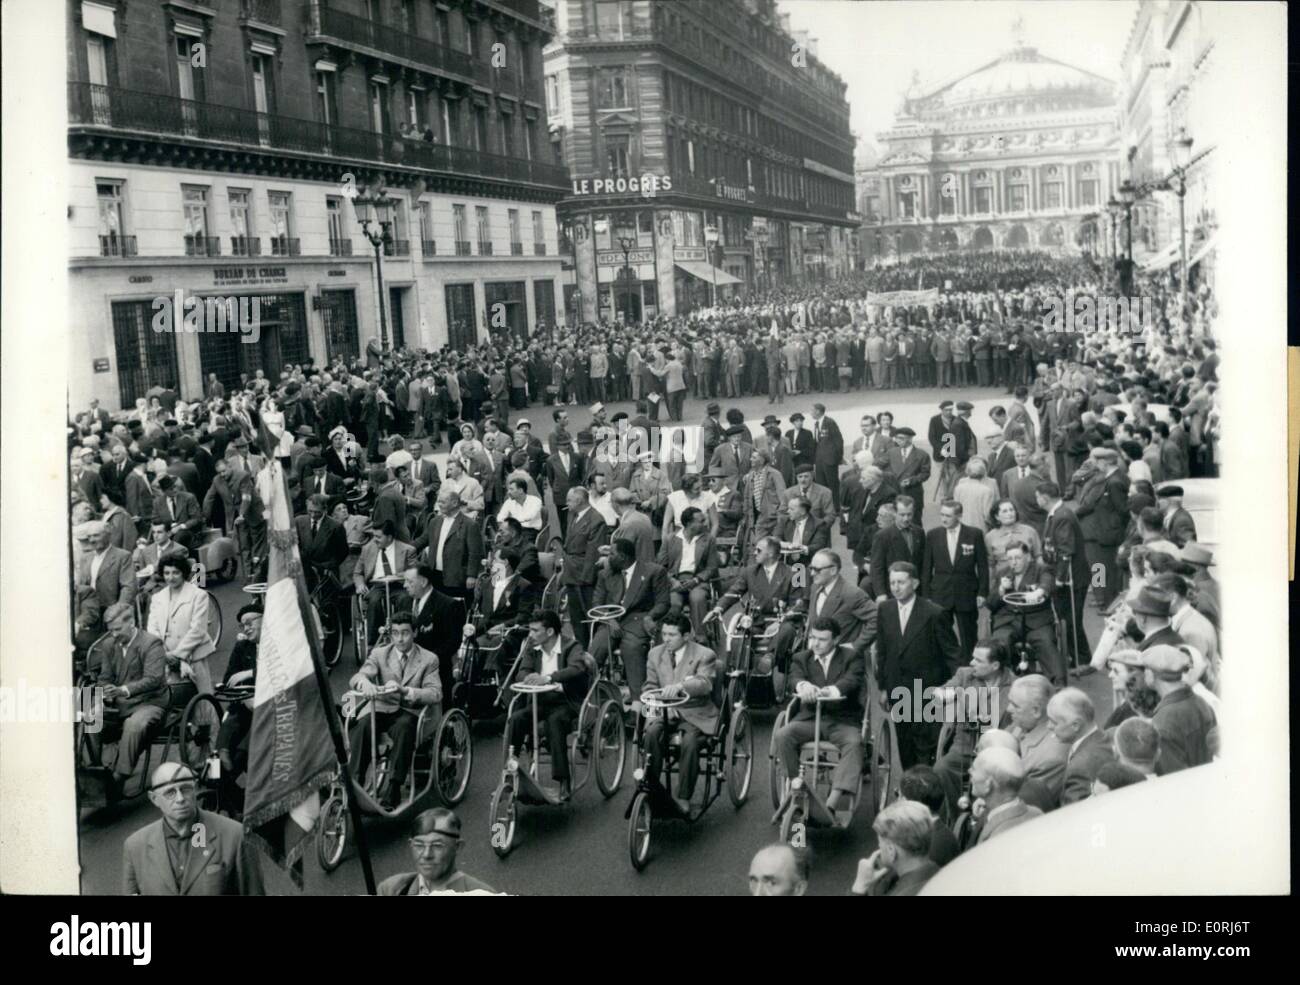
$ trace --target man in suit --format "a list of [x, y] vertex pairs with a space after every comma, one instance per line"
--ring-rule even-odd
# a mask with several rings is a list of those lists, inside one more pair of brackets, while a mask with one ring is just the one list
[[715, 449], [709, 462], [710, 470], [720, 469], [726, 477], [729, 484], [738, 485], [740, 480], [750, 470], [752, 445], [745, 440], [749, 437], [749, 430], [742, 424], [736, 424], [727, 428], [725, 433], [726, 441]]
[[407, 504], [400, 477], [391, 470], [380, 467], [371, 469], [371, 485], [378, 489], [371, 513], [372, 526], [377, 527], [381, 526], [387, 521], [391, 521], [396, 529], [398, 538], [407, 542], [413, 540], [407, 525]]
[[894, 430], [895, 447], [888, 452], [888, 473], [897, 487], [900, 494], [911, 496], [917, 507], [918, 515], [924, 503], [924, 484], [929, 480], [931, 468], [929, 456], [913, 446], [914, 430], [909, 427], [901, 427]]
[[1088, 695], [1078, 688], [1070, 687], [1060, 691], [1049, 700], [1047, 708], [1049, 727], [1056, 739], [1068, 747], [1060, 800], [1061, 807], [1090, 797], [1092, 785], [1101, 766], [1114, 760], [1111, 744], [1095, 722], [1095, 707]]
[[[762, 617], [772, 617], [778, 612], [778, 603], [793, 604], [797, 602], [799, 589], [793, 587], [793, 571], [781, 561], [780, 542], [776, 537], [767, 536], [758, 539], [754, 547], [755, 563], [745, 567], [705, 617], [706, 623], [721, 618], [725, 632], [735, 634], [735, 625], [743, 613], [745, 601], [753, 601]], [[723, 671], [730, 665], [731, 648], [722, 651]], [[741, 642], [733, 637], [731, 646], [737, 649]], [[755, 630], [761, 633], [762, 627], [756, 626]]]
[[544, 471], [545, 484], [550, 487], [560, 527], [559, 536], [563, 536], [567, 531], [568, 516], [567, 495], [571, 487], [582, 484], [587, 464], [583, 456], [575, 452], [572, 439], [566, 432], [561, 432], [556, 435], [556, 448], [547, 459]]
[[809, 501], [811, 515], [816, 520], [825, 522], [829, 526], [837, 514], [833, 497], [830, 490], [814, 481], [815, 466], [808, 463], [795, 467], [796, 484], [784, 491], [784, 501], [782, 505], [782, 513], [788, 515], [790, 500], [796, 497], [803, 497]]
[[99, 473], [104, 492], [115, 490], [118, 495], [125, 496], [125, 481], [132, 468], [129, 452], [126, 445], [119, 442], [111, 446], [112, 460], [102, 466]]
[[306, 514], [295, 518], [294, 522], [300, 552], [309, 589], [313, 591], [323, 570], [331, 570], [337, 575], [339, 568], [347, 558], [349, 552], [346, 532], [343, 526], [328, 515], [329, 499], [321, 493], [312, 493], [307, 500]]
[[775, 534], [785, 491], [784, 481], [778, 471], [770, 465], [769, 453], [753, 448], [750, 460], [751, 466], [749, 472], [743, 478], [740, 489], [742, 497], [743, 515], [740, 534], [751, 541], [755, 538]]
[[459, 817], [451, 810], [444, 808], [431, 808], [420, 813], [415, 819], [410, 832], [410, 844], [416, 871], [399, 873], [383, 880], [376, 889], [379, 896], [424, 896], [449, 893], [494, 892], [487, 884], [458, 870], [457, 859], [461, 844], [462, 827]]
[[940, 507], [941, 526], [926, 533], [921, 573], [921, 594], [937, 604], [948, 618], [955, 620], [959, 642], [964, 658], [969, 659], [973, 650], [978, 624], [979, 610], [988, 594], [988, 561], [983, 536], [979, 529], [961, 522], [963, 509], [960, 503], [948, 499]]
[[[102, 689], [105, 712], [102, 731], [88, 735], [92, 753], [112, 771], [108, 779], [107, 798], [110, 803], [120, 799], [125, 782], [133, 775], [148, 732], [162, 720], [167, 705], [166, 656], [162, 641], [138, 628], [132, 606], [120, 601], [108, 607], [104, 615], [104, 624], [113, 637], [112, 648], [104, 655], [95, 684]], [[112, 756], [104, 756], [104, 742], [117, 743]]]
[[[788, 781], [800, 776], [801, 747], [807, 742], [830, 741], [840, 753], [832, 772], [832, 788], [826, 800], [826, 809], [834, 814], [842, 804], [851, 808], [859, 789], [863, 762], [862, 725], [864, 714], [860, 696], [866, 681], [866, 659], [861, 649], [837, 641], [840, 636], [835, 623], [829, 616], [813, 617], [808, 634], [808, 648], [795, 653], [790, 668], [790, 681], [799, 700], [798, 710], [776, 733], [773, 743]], [[816, 735], [814, 729], [818, 697], [835, 699], [821, 708], [821, 735]]]
[[[872, 539], [869, 570], [872, 593], [878, 603], [884, 602], [889, 596], [890, 568], [896, 561], [909, 562], [918, 572], [922, 567], [924, 560], [925, 532], [912, 522], [915, 503], [909, 496], [901, 495], [895, 498], [892, 510], [882, 507], [878, 512], [880, 527]], [[892, 526], [886, 527], [880, 518], [892, 519]]]
[[74, 636], [78, 649], [83, 652], [105, 631], [103, 615], [116, 602], [133, 603], [138, 589], [131, 553], [112, 545], [110, 528], [101, 521], [94, 521], [87, 529], [92, 550], [83, 554], [76, 580], [77, 612]]
[[1080, 410], [1069, 397], [1064, 386], [1059, 382], [1052, 385], [1050, 395], [1044, 406], [1043, 424], [1040, 434], [1041, 449], [1045, 452], [1051, 451], [1055, 459], [1055, 474], [1057, 484], [1063, 486], [1072, 474], [1070, 450], [1074, 441], [1074, 432], [1080, 427]]
[[648, 755], [648, 775], [657, 779], [661, 776], [664, 757], [674, 730], [681, 733], [678, 761], [678, 784], [672, 800], [685, 815], [691, 812], [691, 799], [698, 776], [699, 755], [702, 736], [716, 734], [720, 712], [713, 701], [714, 682], [717, 671], [717, 658], [715, 652], [692, 639], [690, 621], [679, 614], [665, 618], [662, 627], [663, 643], [653, 648], [648, 655], [643, 686], [632, 692], [639, 695], [656, 690], [665, 701], [684, 696], [688, 699], [670, 719], [666, 716], [656, 717], [645, 726], [644, 740]]
[[861, 434], [854, 440], [847, 454], [848, 462], [856, 465], [858, 453], [865, 451], [870, 455], [869, 464], [884, 466], [889, 451], [893, 446], [893, 441], [878, 430], [876, 416], [868, 414], [862, 417], [860, 423]]
[[1166, 645], [1150, 646], [1142, 652], [1142, 670], [1145, 684], [1159, 695], [1159, 700], [1151, 719], [1159, 737], [1156, 773], [1162, 776], [1184, 769], [1209, 763], [1217, 750], [1217, 721], [1212, 709], [1187, 683], [1188, 672], [1192, 669], [1192, 658], [1185, 648]]
[[[892, 564], [887, 572], [891, 597], [878, 608], [878, 634], [875, 669], [881, 706], [888, 712], [893, 706], [911, 710], [915, 704], [914, 688], [921, 688], [924, 703], [930, 689], [941, 685], [955, 673], [960, 661], [960, 653], [950, 620], [938, 606], [916, 594], [919, 583], [916, 566], [902, 560]], [[938, 724], [924, 721], [894, 721], [902, 769], [933, 762], [938, 738]]]
[[1011, 733], [1019, 742], [1019, 751], [1025, 764], [1027, 782], [1038, 785], [1043, 792], [1048, 809], [1054, 809], [1059, 803], [1069, 746], [1057, 739], [1051, 729], [1047, 716], [1047, 706], [1054, 692], [1051, 682], [1042, 674], [1030, 674], [1016, 679], [1008, 692], [1007, 709]]
[[[991, 618], [992, 636], [1010, 646], [1023, 640], [1029, 644], [1045, 675], [1058, 687], [1066, 684], [1066, 667], [1057, 646], [1054, 615], [1051, 601], [1054, 594], [1055, 582], [1050, 568], [1044, 563], [1033, 558], [1029, 545], [1014, 541], [1006, 549], [1006, 566], [996, 572], [987, 603]], [[1004, 596], [1014, 592], [1034, 593], [1041, 601], [1013, 609], [1005, 603]]]
[[602, 515], [591, 506], [587, 489], [581, 486], [573, 486], [567, 494], [567, 505], [570, 512], [569, 526], [564, 538], [562, 582], [568, 594], [570, 625], [575, 638], [586, 647], [592, 635], [587, 621], [587, 612], [592, 606], [599, 573], [597, 565], [601, 557], [600, 548], [609, 543], [609, 528]]
[[1020, 756], [1008, 749], [990, 748], [982, 751], [975, 758], [971, 767], [971, 792], [974, 797], [983, 800], [986, 809], [976, 844], [981, 844], [999, 834], [1042, 815], [1042, 810], [1023, 801], [1019, 795], [1027, 777], [1027, 771]]
[[322, 495], [329, 499], [345, 496], [347, 487], [341, 477], [330, 472], [323, 457], [319, 456], [312, 456], [305, 459], [303, 464], [306, 477], [301, 484], [301, 493], [304, 503], [313, 495]]
[[998, 487], [1000, 496], [1006, 499], [1007, 493], [1004, 477], [1016, 467], [1016, 450], [1018, 445], [1006, 440], [1001, 430], [993, 430], [984, 438], [989, 446], [989, 460], [988, 475]]
[[1091, 456], [1097, 470], [1081, 489], [1075, 509], [1084, 536], [1085, 552], [1090, 570], [1097, 570], [1099, 565], [1104, 578], [1098, 589], [1099, 609], [1105, 611], [1119, 591], [1120, 575], [1117, 563], [1117, 552], [1128, 526], [1128, 480], [1120, 470], [1118, 453], [1114, 448], [1096, 447]]
[[785, 432], [785, 436], [789, 442], [793, 452], [796, 470], [802, 464], [814, 465], [816, 441], [811, 430], [804, 427], [805, 416], [797, 411], [790, 415], [791, 428]]
[[656, 563], [639, 560], [631, 540], [612, 540], [607, 569], [598, 579], [591, 606], [621, 605], [625, 612], [618, 620], [601, 622], [593, 631], [590, 652], [602, 667], [618, 644], [630, 692], [638, 696], [646, 679], [646, 655], [660, 622], [670, 609], [669, 577], [665, 569]]
[[1049, 481], [1047, 457], [1042, 453], [1029, 453], [1027, 448], [1018, 445], [1016, 452], [1016, 466], [1002, 476], [1007, 485], [1007, 498], [1011, 499], [1016, 508], [1020, 521], [1030, 525], [1042, 538], [1046, 527], [1046, 511], [1038, 504], [1037, 491], [1040, 486]]
[[707, 513], [695, 507], [686, 507], [680, 519], [680, 528], [676, 534], [664, 540], [656, 561], [668, 573], [670, 592], [670, 613], [675, 615], [688, 605], [693, 626], [699, 627], [702, 633], [707, 607], [708, 587], [718, 577], [718, 552], [713, 538], [709, 532], [709, 518]]
[[1157, 490], [1158, 504], [1164, 516], [1164, 528], [1170, 541], [1174, 543], [1180, 550], [1186, 547], [1189, 543], [1198, 540], [1194, 521], [1189, 512], [1182, 508], [1183, 487], [1176, 485], [1164, 485]]
[[[1028, 388], [1022, 384], [1015, 388], [1013, 401], [1007, 411], [1005, 423], [1003, 427], [1003, 433], [1009, 437], [1017, 428], [1024, 431], [1024, 443], [1032, 449], [1035, 445], [1035, 425], [1026, 404], [1029, 394]], [[1044, 430], [1049, 430], [1045, 425]]]
[[825, 405], [814, 402], [812, 428], [815, 441], [814, 455], [815, 479], [818, 484], [830, 490], [833, 505], [832, 512], [837, 515], [839, 511], [839, 468], [844, 452], [844, 442], [840, 431], [835, 421], [826, 415]]
[[857, 474], [850, 474], [843, 487], [842, 505], [847, 541], [853, 553], [853, 560], [860, 568], [865, 566], [870, 556], [873, 539], [878, 528], [877, 519], [882, 504], [893, 503], [898, 494], [898, 489], [890, 474], [871, 462], [867, 452], [860, 452], [855, 460], [858, 466]]
[[789, 515], [780, 523], [778, 535], [783, 543], [797, 545], [802, 548], [802, 552], [796, 560], [800, 563], [804, 563], [817, 551], [830, 546], [830, 530], [827, 524], [810, 514], [812, 504], [808, 498], [799, 495], [787, 500]]
[[940, 475], [935, 497], [941, 501], [951, 497], [952, 490], [964, 470], [964, 464], [972, 452], [967, 436], [970, 427], [961, 425], [953, 412], [954, 402], [949, 399], [941, 402], [939, 414], [933, 416], [929, 422], [928, 437], [934, 462], [940, 463]]
[[434, 654], [438, 660], [440, 680], [444, 695], [450, 695], [453, 682], [453, 670], [455, 658], [462, 641], [466, 616], [464, 603], [436, 590], [433, 584], [434, 572], [428, 564], [413, 564], [404, 571], [404, 588], [406, 598], [409, 602], [416, 645]]
[[353, 571], [354, 590], [357, 596], [365, 600], [369, 622], [368, 644], [374, 645], [384, 616], [386, 600], [391, 599], [393, 610], [405, 604], [400, 577], [415, 561], [417, 551], [413, 546], [397, 539], [395, 528], [391, 521], [387, 521], [380, 527], [374, 529], [374, 537], [362, 547], [360, 558]]
[[[148, 532], [152, 520], [153, 492], [146, 469], [147, 459], [143, 454], [133, 453], [130, 457], [130, 470], [123, 479], [126, 511], [136, 520], [138, 532], [143, 536]], [[226, 522], [233, 530], [233, 515]]]
[[649, 516], [638, 508], [636, 494], [627, 488], [621, 487], [615, 489], [611, 495], [613, 506], [619, 520], [611, 534], [611, 543], [621, 540], [631, 541], [634, 555], [640, 561], [653, 561], [656, 555], [655, 538], [655, 529]]
[[[562, 691], [537, 694], [539, 727], [545, 731], [551, 753], [552, 778], [558, 783], [560, 800], [568, 800], [572, 793], [567, 747], [568, 735], [590, 686], [595, 667], [592, 659], [575, 639], [561, 636], [560, 614], [550, 611], [536, 611], [529, 620], [529, 633], [518, 672], [523, 683], [529, 685], [561, 684]], [[530, 700], [520, 702], [507, 725], [512, 749], [522, 752], [526, 745], [531, 745], [532, 706]]]
[[95, 509], [99, 510], [104, 487], [99, 471], [95, 468], [86, 466], [95, 462], [94, 450], [86, 449], [73, 457], [70, 464], [70, 482], [73, 489], [79, 492], [83, 499]]
[[1037, 503], [1046, 515], [1043, 544], [1043, 559], [1051, 568], [1056, 587], [1056, 608], [1065, 623], [1070, 666], [1079, 666], [1088, 662], [1091, 649], [1085, 630], [1083, 619], [1090, 577], [1083, 532], [1077, 517], [1071, 509], [1063, 504], [1059, 487], [1054, 482], [1043, 482], [1036, 490]]
[[485, 548], [479, 524], [462, 513], [460, 496], [454, 490], [443, 488], [438, 497], [439, 513], [430, 518], [425, 532], [414, 542], [416, 551], [426, 550], [425, 560], [435, 571], [434, 587], [446, 594], [463, 600], [468, 598], [476, 585], [485, 553]]
[[193, 546], [202, 527], [203, 521], [198, 501], [193, 494], [184, 489], [174, 476], [162, 475], [158, 481], [159, 492], [155, 495], [151, 515], [169, 523], [173, 539], [188, 549]]
[[174, 896], [265, 895], [257, 853], [244, 841], [242, 824], [224, 816], [197, 808], [197, 781], [192, 770], [183, 763], [164, 762], [155, 769], [150, 780], [149, 798], [162, 817], [130, 835], [123, 846], [125, 895]]

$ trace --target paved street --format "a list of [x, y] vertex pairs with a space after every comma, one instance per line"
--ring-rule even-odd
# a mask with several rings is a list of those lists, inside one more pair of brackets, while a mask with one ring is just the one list
[[[628, 861], [626, 810], [634, 791], [629, 768], [620, 791], [606, 803], [592, 783], [565, 809], [522, 808], [519, 843], [507, 861], [497, 860], [488, 842], [488, 804], [501, 770], [499, 733], [478, 733], [471, 786], [459, 810], [467, 830], [460, 856], [462, 869], [503, 891], [522, 894], [744, 894], [748, 861], [758, 847], [776, 838], [769, 791], [767, 750], [774, 710], [755, 713], [755, 765], [750, 800], [738, 813], [723, 794], [696, 826], [670, 823], [656, 827], [652, 860], [646, 872], [637, 875]], [[988, 431], [988, 408], [1006, 399], [999, 389], [971, 391], [928, 390], [802, 395], [770, 408], [765, 397], [718, 401], [725, 410], [736, 405], [754, 425], [770, 410], [783, 418], [798, 408], [808, 415], [812, 401], [824, 402], [849, 443], [858, 432], [857, 421], [863, 412], [893, 411], [896, 426], [911, 425], [922, 437], [940, 399], [966, 397], [976, 405], [972, 423], [977, 437]], [[121, 891], [121, 848], [124, 838], [156, 816], [145, 800], [82, 820], [83, 892], [114, 893]], [[872, 851], [875, 839], [861, 816], [848, 832], [817, 832], [812, 837], [814, 856], [810, 893], [836, 895], [848, 891], [858, 859]], [[368, 830], [376, 879], [411, 869], [405, 831], [394, 824], [369, 823]], [[313, 894], [362, 893], [365, 885], [354, 850], [332, 875], [323, 874], [311, 853], [306, 864], [306, 892]], [[219, 653], [213, 659], [214, 677], [219, 680], [235, 638], [234, 613], [247, 597], [233, 584], [213, 587], [225, 615], [225, 631]], [[1110, 711], [1109, 686], [1104, 675], [1093, 674], [1080, 680], [1103, 716]], [[355, 666], [350, 646], [330, 679], [337, 699]], [[534, 405], [525, 412], [541, 436], [550, 431], [550, 411]], [[932, 481], [927, 488], [925, 527], [938, 523]], [[704, 401], [687, 400], [685, 423], [697, 423], [702, 418]], [[590, 419], [585, 409], [570, 408], [574, 433]], [[267, 881], [271, 892], [290, 892], [288, 880], [274, 876]], [[1099, 622], [1090, 609], [1087, 624], [1093, 639]], [[836, 533], [834, 545], [848, 559], [843, 538]], [[631, 406], [611, 403], [609, 413]]]

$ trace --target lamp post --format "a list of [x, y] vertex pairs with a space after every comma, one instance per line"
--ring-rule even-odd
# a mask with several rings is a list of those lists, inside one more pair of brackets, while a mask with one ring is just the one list
[[[373, 189], [363, 186], [360, 192], [353, 197], [353, 206], [363, 233], [373, 246], [375, 251], [380, 328], [381, 351], [387, 352], [389, 348], [389, 337], [383, 277], [383, 249], [392, 242], [391, 230], [392, 222], [387, 218], [389, 210], [397, 201], [387, 196], [383, 181]], [[374, 218], [369, 217], [372, 209], [374, 213]]]
[[715, 225], [707, 225], [704, 230], [704, 235], [708, 261], [711, 268], [712, 285], [711, 290], [711, 307], [716, 307], [717, 302], [716, 293], [716, 266], [714, 262], [714, 249], [719, 239], [719, 231]]
[[1179, 204], [1179, 223], [1181, 270], [1180, 274], [1181, 308], [1185, 324], [1188, 318], [1188, 263], [1185, 221], [1185, 197], [1187, 188], [1186, 175], [1191, 162], [1191, 155], [1193, 140], [1187, 133], [1186, 128], [1181, 128], [1179, 137], [1173, 144], [1173, 153], [1175, 164], [1172, 177]]
[[1132, 295], [1132, 275], [1133, 269], [1132, 246], [1133, 241], [1132, 212], [1140, 190], [1127, 178], [1118, 188], [1120, 199], [1119, 204], [1125, 212], [1126, 241], [1124, 258], [1116, 263], [1120, 271], [1121, 293], [1127, 296]]

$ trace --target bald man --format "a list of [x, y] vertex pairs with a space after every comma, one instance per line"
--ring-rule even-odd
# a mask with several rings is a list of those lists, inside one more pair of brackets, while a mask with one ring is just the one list
[[177, 896], [264, 895], [259, 862], [250, 846], [244, 843], [242, 826], [234, 820], [197, 808], [195, 774], [184, 764], [168, 762], [159, 765], [151, 777], [148, 797], [161, 814], [161, 818], [128, 836], [124, 846], [124, 887], [126, 895]]
[[807, 889], [808, 867], [806, 857], [788, 844], [779, 843], [766, 846], [758, 851], [751, 862], [748, 879], [750, 896], [803, 896]]

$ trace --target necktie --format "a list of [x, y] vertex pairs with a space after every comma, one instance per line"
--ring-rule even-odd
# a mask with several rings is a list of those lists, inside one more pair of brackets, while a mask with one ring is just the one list
[[381, 561], [383, 572], [385, 576], [393, 574], [388, 556], [388, 555], [386, 550], [381, 550]]
[[1021, 480], [1027, 476], [1027, 468], [1023, 467], [1019, 469], [1020, 476]]
[[313, 541], [317, 537], [319, 529], [320, 521], [318, 520], [313, 520], [311, 527], [311, 533]]
[[174, 521], [176, 516], [175, 509], [175, 502], [173, 498], [168, 498], [168, 505], [170, 518]]

